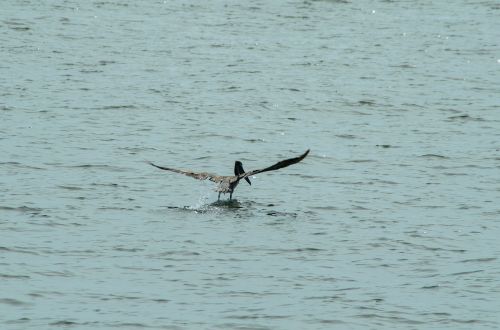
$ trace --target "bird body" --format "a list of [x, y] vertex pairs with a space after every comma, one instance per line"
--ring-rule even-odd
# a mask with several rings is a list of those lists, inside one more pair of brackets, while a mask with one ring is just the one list
[[243, 169], [242, 163], [239, 161], [235, 161], [234, 172], [234, 176], [221, 176], [205, 172], [194, 172], [187, 170], [182, 170], [160, 166], [157, 165], [151, 162], [148, 164], [160, 169], [182, 174], [192, 177], [199, 180], [207, 180], [217, 183], [216, 191], [219, 192], [219, 200], [221, 193], [225, 194], [229, 192], [231, 201], [232, 195], [240, 180], [245, 179], [251, 186], [250, 176], [260, 173], [279, 169], [299, 162], [306, 157], [310, 150], [308, 149], [305, 153], [300, 156], [284, 160], [263, 169], [253, 170], [246, 173]]

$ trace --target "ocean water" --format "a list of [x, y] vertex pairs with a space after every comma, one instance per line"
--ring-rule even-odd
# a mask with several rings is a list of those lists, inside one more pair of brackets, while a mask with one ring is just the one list
[[[251, 1], [25, 1], [3, 0], [0, 11], [0, 329], [496, 329], [500, 327], [500, 79], [500, 6], [498, 1]], [[218, 203], [212, 184], [152, 168], [145, 160], [166, 166], [232, 175], [234, 160], [241, 160], [246, 170], [258, 169], [311, 148], [311, 154], [298, 165], [252, 177], [252, 186], [241, 183], [230, 202]]]

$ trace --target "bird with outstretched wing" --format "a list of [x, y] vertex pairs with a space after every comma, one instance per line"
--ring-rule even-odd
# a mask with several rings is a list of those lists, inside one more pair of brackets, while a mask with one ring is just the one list
[[220, 194], [230, 193], [230, 200], [232, 199], [232, 195], [240, 180], [242, 179], [246, 180], [248, 184], [252, 185], [249, 177], [261, 173], [280, 169], [297, 163], [303, 160], [308, 154], [310, 150], [309, 149], [298, 157], [291, 158], [280, 161], [273, 165], [265, 168], [246, 172], [243, 169], [242, 163], [240, 161], [236, 161], [235, 163], [233, 176], [221, 176], [205, 172], [195, 172], [187, 170], [183, 170], [160, 166], [157, 165], [151, 162], [147, 162], [151, 165], [162, 170], [164, 170], [182, 174], [200, 180], [209, 180], [217, 183], [216, 191], [219, 192], [218, 198], [220, 201]]

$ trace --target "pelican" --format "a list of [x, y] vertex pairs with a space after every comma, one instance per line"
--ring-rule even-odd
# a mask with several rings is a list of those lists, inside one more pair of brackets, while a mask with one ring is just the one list
[[195, 172], [187, 170], [183, 170], [160, 166], [157, 165], [151, 162], [147, 162], [151, 165], [162, 170], [164, 170], [182, 174], [200, 180], [207, 180], [217, 183], [216, 191], [218, 192], [218, 201], [222, 192], [223, 194], [230, 193], [229, 201], [232, 199], [232, 195], [240, 180], [243, 179], [251, 186], [251, 182], [249, 177], [256, 174], [280, 169], [297, 163], [304, 159], [308, 154], [310, 150], [308, 149], [301, 155], [297, 157], [287, 159], [280, 161], [273, 165], [262, 169], [253, 170], [245, 173], [241, 161], [236, 161], [234, 167], [234, 176], [221, 176], [205, 172]]

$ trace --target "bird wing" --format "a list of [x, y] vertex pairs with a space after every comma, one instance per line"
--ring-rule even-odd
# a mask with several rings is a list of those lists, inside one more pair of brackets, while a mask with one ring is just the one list
[[159, 166], [151, 162], [147, 162], [151, 165], [162, 170], [165, 170], [173, 172], [182, 174], [200, 180], [204, 180], [209, 179], [210, 181], [217, 182], [221, 182], [223, 179], [223, 177], [213, 174], [205, 172], [198, 172], [200, 173], [184, 170], [182, 170], [160, 166]]
[[273, 165], [265, 168], [263, 169], [253, 170], [239, 175], [239, 179], [242, 179], [259, 173], [276, 170], [282, 168], [295, 164], [299, 162], [305, 158], [308, 154], [310, 150], [308, 149], [305, 153], [300, 156], [280, 161]]

